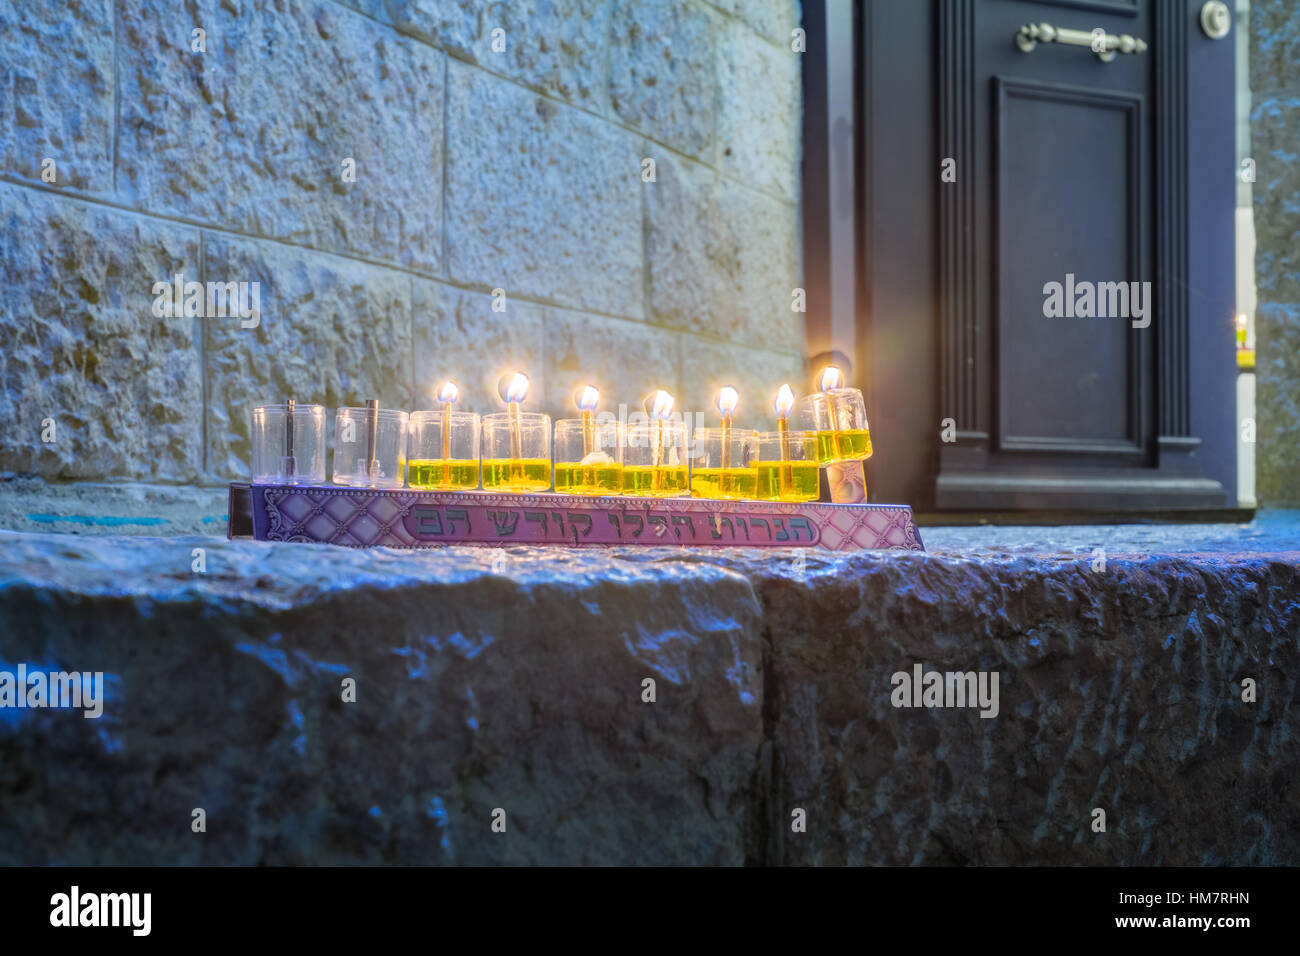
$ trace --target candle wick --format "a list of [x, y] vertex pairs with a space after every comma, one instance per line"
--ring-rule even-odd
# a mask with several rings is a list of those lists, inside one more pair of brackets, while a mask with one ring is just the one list
[[450, 446], [451, 402], [443, 402], [442, 428], [443, 436], [442, 448], [443, 466], [443, 485], [450, 486]]

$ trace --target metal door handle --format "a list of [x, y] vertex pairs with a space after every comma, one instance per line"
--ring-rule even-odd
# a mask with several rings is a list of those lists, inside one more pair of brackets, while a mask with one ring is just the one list
[[1144, 40], [1126, 34], [1116, 35], [1106, 33], [1099, 28], [1092, 31], [1058, 28], [1045, 23], [1023, 25], [1015, 35], [1016, 46], [1023, 52], [1030, 52], [1040, 43], [1057, 43], [1090, 48], [1102, 62], [1111, 62], [1118, 53], [1143, 53], [1149, 48]]

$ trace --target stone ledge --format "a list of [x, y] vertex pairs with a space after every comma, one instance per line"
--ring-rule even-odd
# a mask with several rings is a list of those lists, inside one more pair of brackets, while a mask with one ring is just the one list
[[[194, 538], [93, 538], [0, 532], [0, 667], [103, 671], [109, 677], [104, 717], [91, 721], [66, 711], [0, 710], [0, 863], [821, 863], [1294, 864], [1300, 861], [1300, 808], [1295, 804], [1300, 553], [1111, 555], [1099, 573], [1087, 554], [865, 553], [843, 556], [794, 553], [450, 548], [416, 554]], [[897, 709], [890, 705], [891, 675], [921, 662], [931, 669], [1000, 672], [999, 715], [985, 720], [975, 710]], [[189, 832], [192, 808], [207, 810], [207, 834]], [[1240, 680], [1257, 680], [1258, 703], [1241, 703]], [[1107, 834], [1090, 832], [1093, 807], [1107, 810]], [[807, 833], [790, 832], [791, 809], [807, 811]], [[341, 679], [357, 679], [357, 702], [341, 702]], [[491, 812], [506, 809], [507, 834], [490, 832]], [[193, 548], [205, 548], [206, 574], [192, 572]], [[641, 702], [644, 678], [656, 680], [656, 703]]]

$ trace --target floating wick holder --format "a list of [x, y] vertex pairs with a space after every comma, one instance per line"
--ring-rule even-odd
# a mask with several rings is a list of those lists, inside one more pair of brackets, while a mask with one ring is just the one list
[[367, 400], [366, 407], [366, 418], [367, 452], [365, 469], [368, 478], [373, 479], [376, 475], [378, 464], [376, 457], [377, 436], [378, 428], [378, 400]]
[[294, 420], [296, 412], [296, 401], [291, 398], [286, 400], [286, 409], [284, 433], [284, 445], [281, 463], [281, 474], [287, 477], [295, 476], [297, 469], [294, 447]]

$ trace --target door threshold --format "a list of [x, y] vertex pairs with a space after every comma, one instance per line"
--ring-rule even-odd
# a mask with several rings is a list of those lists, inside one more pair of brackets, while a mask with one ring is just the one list
[[1086, 512], [1058, 510], [1012, 511], [952, 511], [914, 512], [914, 519], [917, 525], [922, 527], [999, 525], [1022, 526], [1152, 524], [1242, 524], [1251, 522], [1256, 517], [1256, 508], [1219, 508], [1215, 509], [1174, 509], [1143, 512], [1123, 511], [1106, 511]]

